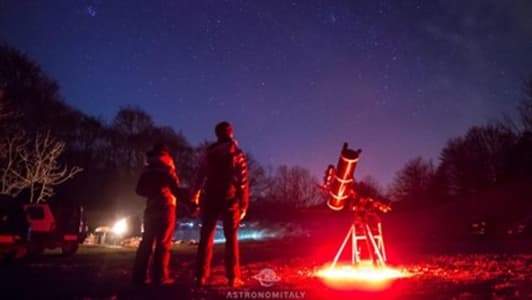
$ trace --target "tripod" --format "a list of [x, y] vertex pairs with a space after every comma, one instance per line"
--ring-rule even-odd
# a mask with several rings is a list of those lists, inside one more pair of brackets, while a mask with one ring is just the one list
[[351, 254], [351, 263], [354, 265], [358, 265], [361, 261], [361, 248], [359, 248], [359, 244], [364, 240], [368, 256], [375, 266], [385, 266], [387, 261], [382, 232], [382, 226], [380, 221], [377, 221], [376, 228], [372, 229], [367, 219], [368, 218], [358, 219], [360, 218], [355, 218], [336, 255], [331, 266], [331, 269], [335, 267], [348, 242], [351, 238], [351, 245], [352, 249]]

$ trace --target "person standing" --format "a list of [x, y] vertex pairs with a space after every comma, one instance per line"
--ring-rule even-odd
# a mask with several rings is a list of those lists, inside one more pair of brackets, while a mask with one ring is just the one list
[[152, 270], [152, 282], [157, 285], [167, 285], [171, 284], [175, 281], [170, 278], [169, 271], [170, 253], [172, 238], [174, 233], [176, 220], [176, 196], [178, 193], [179, 181], [173, 159], [167, 146], [161, 144], [157, 144], [147, 154], [148, 163], [140, 177], [136, 189], [136, 193], [141, 196], [147, 198], [147, 203], [144, 215], [144, 230], [140, 244], [137, 251], [133, 272], [133, 283], [136, 285], [144, 285], [147, 281], [147, 272], [149, 260], [153, 251]]
[[[200, 239], [197, 256], [197, 286], [205, 285], [209, 277], [213, 248], [213, 241], [215, 233], [217, 220], [221, 218], [223, 225], [223, 230], [225, 238], [225, 268], [229, 286], [236, 287], [243, 285], [240, 272], [238, 237], [237, 233], [240, 222], [246, 214], [248, 208], [249, 190], [247, 160], [243, 151], [239, 148], [234, 136], [233, 128], [229, 122], [222, 122], [216, 125], [215, 130], [217, 141], [208, 147], [201, 163], [197, 178], [193, 190], [193, 200], [200, 208], [202, 226], [200, 233]], [[205, 195], [200, 197], [202, 189]]]

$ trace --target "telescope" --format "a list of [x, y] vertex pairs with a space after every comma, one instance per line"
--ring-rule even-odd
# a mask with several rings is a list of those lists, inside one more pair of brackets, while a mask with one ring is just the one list
[[344, 208], [346, 200], [354, 194], [354, 174], [361, 151], [360, 149], [357, 150], [349, 149], [347, 143], [344, 143], [340, 154], [336, 169], [333, 165], [329, 165], [326, 171], [323, 187], [328, 190], [329, 198], [327, 202], [328, 207], [336, 211], [342, 210]]
[[374, 264], [380, 266], [385, 266], [386, 258], [382, 229], [379, 213], [388, 213], [391, 209], [389, 203], [380, 199], [359, 193], [355, 189], [355, 182], [354, 173], [360, 157], [361, 149], [354, 150], [349, 148], [348, 143], [344, 143], [341, 150], [339, 159], [336, 167], [332, 165], [328, 166], [325, 172], [324, 181], [321, 187], [327, 194], [327, 206], [334, 211], [339, 211], [344, 209], [349, 202], [354, 215], [353, 222], [333, 262], [332, 267], [334, 267], [347, 244], [348, 240], [352, 238], [352, 264], [358, 264], [361, 260], [361, 251], [359, 243], [365, 240], [366, 251], [364, 251]]
[[370, 210], [382, 213], [388, 213], [391, 209], [390, 204], [383, 200], [378, 200], [362, 193], [357, 193], [355, 189], [355, 181], [354, 174], [362, 149], [353, 150], [349, 148], [348, 143], [344, 143], [340, 153], [340, 156], [336, 168], [333, 165], [329, 165], [325, 172], [325, 174], [321, 188], [327, 192], [328, 199], [326, 203], [329, 208], [335, 211], [341, 211], [346, 205], [346, 203], [351, 203], [353, 211], [363, 212]]

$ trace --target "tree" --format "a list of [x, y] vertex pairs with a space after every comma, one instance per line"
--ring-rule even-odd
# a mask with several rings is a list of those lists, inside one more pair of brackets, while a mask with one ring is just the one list
[[0, 194], [9, 195], [15, 197], [28, 186], [25, 181], [19, 179], [16, 175], [17, 170], [21, 168], [21, 159], [20, 155], [22, 152], [25, 145], [24, 139], [19, 135], [5, 135], [0, 142]]
[[266, 197], [271, 201], [281, 203], [285, 206], [302, 207], [316, 204], [321, 198], [317, 181], [310, 173], [307, 169], [298, 166], [290, 167], [283, 165], [278, 167], [274, 176], [269, 190]]
[[357, 181], [355, 184], [355, 190], [357, 194], [365, 197], [369, 197], [382, 200], [386, 199], [382, 188], [379, 184], [376, 179], [370, 176], [367, 176], [362, 179]]
[[26, 55], [18, 50], [5, 45], [0, 44], [0, 89], [2, 89], [4, 95], [6, 108], [10, 111], [19, 115], [18, 123], [28, 134], [33, 135], [39, 131], [50, 130], [55, 133], [54, 135], [63, 139], [63, 132], [67, 132], [74, 127], [76, 120], [80, 113], [69, 106], [65, 105], [59, 92], [59, 85], [45, 74], [39, 65]]
[[271, 187], [272, 178], [267, 174], [267, 170], [250, 154], [248, 152], [247, 157], [248, 163], [250, 192], [251, 201], [262, 199], [266, 197], [268, 192]]
[[10, 138], [7, 142], [8, 146], [8, 151], [1, 168], [2, 180], [2, 193], [8, 194], [15, 197], [23, 190], [29, 189], [29, 203], [37, 203], [45, 201], [54, 194], [54, 187], [63, 183], [73, 177], [82, 170], [77, 167], [68, 168], [59, 164], [58, 160], [64, 149], [65, 144], [58, 141], [47, 133], [43, 135], [38, 134], [32, 142], [23, 136], [18, 136]]
[[6, 119], [9, 115], [7, 111], [6, 106], [5, 92], [1, 87], [0, 90], [0, 124], [2, 124], [5, 118]]
[[390, 196], [393, 200], [401, 202], [407, 206], [422, 206], [427, 204], [431, 197], [431, 189], [435, 173], [434, 167], [432, 161], [427, 161], [420, 157], [418, 157], [409, 161], [402, 169], [398, 171], [390, 189]]
[[8, 121], [13, 118], [13, 114], [9, 113], [6, 108], [7, 100], [6, 101], [4, 90], [0, 89], [0, 132], [1, 136], [0, 143], [0, 194], [15, 196], [19, 194], [25, 187], [25, 184], [16, 177], [14, 171], [19, 167], [20, 159], [19, 155], [23, 149], [25, 141], [19, 131], [12, 134], [13, 126], [8, 126]]
[[508, 180], [512, 175], [511, 161], [512, 157], [512, 151], [517, 141], [516, 135], [508, 128], [495, 124], [471, 127], [465, 136], [456, 138], [450, 140], [442, 151], [440, 157], [441, 161], [439, 171], [446, 177], [448, 185], [449, 195], [453, 197], [468, 197], [482, 189]]
[[29, 199], [24, 199], [32, 203], [38, 203], [53, 195], [54, 187], [64, 182], [80, 172], [81, 168], [62, 168], [58, 161], [66, 145], [51, 137], [49, 131], [45, 134], [38, 134], [44, 128], [51, 128], [59, 121], [65, 121], [67, 114], [74, 115], [75, 111], [63, 104], [59, 96], [57, 84], [43, 73], [39, 66], [17, 50], [8, 47], [4, 45], [0, 45], [0, 108], [0, 132], [2, 136], [0, 142], [0, 193], [15, 197], [25, 190], [29, 190]]
[[144, 165], [144, 154], [153, 143], [154, 123], [150, 115], [139, 108], [133, 107], [126, 107], [119, 110], [112, 123], [111, 143], [114, 155], [114, 162], [119, 166], [130, 172], [139, 170]]
[[525, 131], [532, 132], [532, 75], [523, 83], [523, 97], [520, 104], [518, 108], [520, 115], [522, 125]]

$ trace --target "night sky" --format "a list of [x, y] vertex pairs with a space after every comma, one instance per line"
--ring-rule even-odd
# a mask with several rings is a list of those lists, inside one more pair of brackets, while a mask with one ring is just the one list
[[0, 1], [0, 39], [26, 53], [40, 63], [48, 74], [59, 82], [66, 102], [87, 113], [110, 120], [121, 106], [138, 106], [150, 113], [158, 124], [170, 125], [184, 133], [194, 144], [212, 138], [212, 126], [221, 119], [235, 123], [237, 137], [243, 147], [265, 165], [298, 164], [306, 167], [319, 177], [328, 163], [335, 162], [343, 140], [364, 150], [357, 176], [372, 175], [383, 184], [389, 183], [395, 172], [409, 159], [419, 155], [437, 160], [439, 152], [448, 138], [463, 134], [468, 127], [514, 113], [520, 96], [521, 81], [532, 72], [532, 1], [397, 1], [220, 1], [110, 1]]

